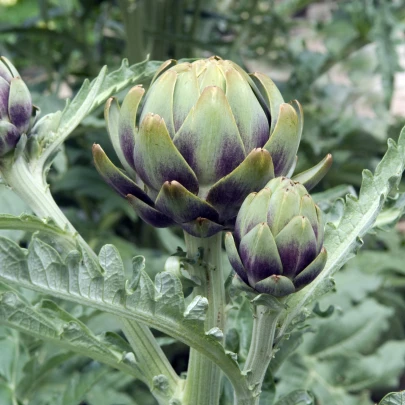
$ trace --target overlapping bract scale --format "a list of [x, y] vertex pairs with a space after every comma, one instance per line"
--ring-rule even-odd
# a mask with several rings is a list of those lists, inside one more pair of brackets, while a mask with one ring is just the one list
[[[173, 223], [179, 224], [186, 232], [199, 237], [208, 237], [225, 229], [233, 229], [237, 213], [245, 197], [250, 193], [261, 190], [267, 182], [277, 176], [286, 175], [293, 170], [302, 130], [302, 112], [298, 102], [285, 103], [273, 82], [264, 75], [257, 74], [250, 76], [233, 62], [213, 57], [189, 63], [165, 62], [157, 72], [148, 91], [136, 85], [125, 98], [120, 109], [116, 99], [110, 99], [106, 104], [105, 115], [109, 134], [115, 150], [126, 172], [113, 168], [98, 146], [94, 148], [96, 166], [105, 180], [119, 193], [126, 196], [139, 216], [154, 226], [167, 226]], [[326, 165], [322, 164], [315, 170], [304, 176], [313, 185], [322, 178], [317, 173], [324, 174]]]
[[321, 212], [307, 192], [306, 188], [301, 184], [284, 177], [272, 179], [260, 193], [252, 193], [246, 198], [237, 216], [234, 237], [231, 233], [227, 234], [225, 245], [232, 266], [241, 280], [258, 293], [264, 293], [279, 297], [288, 295], [304, 287], [316, 278], [325, 265], [327, 256], [326, 251], [323, 247], [323, 221]]

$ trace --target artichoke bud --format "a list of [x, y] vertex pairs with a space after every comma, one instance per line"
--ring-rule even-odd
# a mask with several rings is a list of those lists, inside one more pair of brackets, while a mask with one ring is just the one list
[[[303, 125], [302, 110], [298, 102], [285, 103], [275, 84], [266, 76], [259, 74], [249, 75], [233, 62], [215, 57], [177, 65], [175, 61], [167, 61], [158, 70], [148, 91], [139, 86], [132, 88], [120, 106], [114, 97], [107, 101], [105, 115], [111, 141], [124, 169], [125, 173], [113, 165], [98, 145], [93, 148], [95, 164], [101, 175], [118, 193], [127, 198], [139, 216], [153, 226], [162, 227], [177, 224], [190, 234], [199, 237], [208, 237], [225, 229], [233, 229], [237, 213], [244, 199], [252, 192], [259, 191], [272, 179], [278, 176], [286, 176], [293, 170]], [[314, 170], [305, 172], [304, 178], [313, 185], [325, 174], [330, 163], [330, 158]]]
[[0, 57], [0, 156], [3, 156], [15, 148], [22, 134], [28, 134], [34, 123], [38, 108], [33, 106], [30, 93], [26, 85], [15, 68], [9, 60], [4, 57]]
[[245, 200], [236, 219], [234, 236], [229, 232], [226, 236], [225, 245], [230, 262], [237, 275], [239, 283], [243, 283], [259, 294], [267, 294], [277, 297], [282, 297], [295, 292], [312, 282], [325, 266], [327, 255], [323, 243], [323, 223], [322, 212], [312, 199], [303, 185], [286, 178], [281, 177], [272, 180], [260, 192], [250, 194]]

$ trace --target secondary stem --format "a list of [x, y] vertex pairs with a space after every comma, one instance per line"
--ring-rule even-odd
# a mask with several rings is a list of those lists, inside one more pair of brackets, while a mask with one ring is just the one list
[[[256, 399], [253, 403], [249, 402], [251, 404], [258, 404], [262, 385], [265, 375], [273, 355], [273, 345], [277, 323], [282, 312], [274, 310], [262, 305], [257, 305], [255, 308], [255, 313], [252, 340], [248, 356], [244, 368], [244, 373], [246, 373], [249, 385], [254, 388]], [[242, 404], [239, 400], [236, 404], [240, 405]]]
[[62, 230], [67, 230], [72, 234], [77, 234], [77, 232], [55, 202], [50, 192], [49, 187], [40, 176], [33, 175], [33, 171], [23, 157], [19, 157], [13, 164], [8, 167], [1, 168], [1, 173], [2, 177], [15, 193], [19, 195], [35, 213], [39, 218], [51, 218]]
[[[205, 328], [207, 331], [215, 327], [217, 327], [223, 331], [224, 327], [224, 316], [225, 296], [223, 275], [223, 271], [221, 263], [221, 247], [222, 235], [219, 233], [209, 238], [197, 238], [185, 233], [185, 240], [187, 248], [187, 254], [190, 259], [196, 258], [198, 254], [202, 252], [203, 256], [190, 271], [196, 276], [201, 279], [201, 286], [195, 287], [193, 294], [195, 296], [200, 295], [206, 297], [209, 303], [205, 321]], [[183, 400], [185, 405], [193, 404], [204, 405], [218, 405], [221, 391], [221, 385], [222, 373], [218, 366], [198, 351], [194, 349], [190, 349], [190, 355], [187, 378]]]
[[[135, 354], [138, 364], [141, 365], [145, 380], [158, 401], [163, 404], [167, 403], [167, 399], [175, 396], [176, 389], [180, 380], [148, 327], [123, 317], [121, 320], [123, 332], [131, 345], [135, 350]], [[159, 377], [167, 378], [167, 390], [160, 388], [163, 384], [159, 384]]]

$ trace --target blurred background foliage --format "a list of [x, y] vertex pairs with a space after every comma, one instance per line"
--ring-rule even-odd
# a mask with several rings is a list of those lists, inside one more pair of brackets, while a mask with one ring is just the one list
[[[305, 169], [329, 152], [333, 154], [334, 166], [315, 192], [319, 202], [333, 221], [338, 205], [334, 201], [349, 192], [355, 194], [361, 182], [361, 173], [364, 168], [373, 170], [385, 151], [388, 137], [396, 139], [405, 120], [405, 0], [115, 0], [0, 0], [0, 53], [10, 58], [22, 74], [43, 114], [63, 108], [66, 98], [75, 95], [85, 78], [94, 78], [104, 63], [112, 70], [118, 68], [123, 58], [128, 58], [131, 64], [144, 60], [148, 55], [153, 60], [206, 57], [215, 54], [235, 61], [249, 71], [259, 71], [269, 75], [279, 87], [286, 100], [296, 98], [304, 105], [305, 123], [298, 163], [299, 169]], [[298, 339], [305, 341], [282, 367], [272, 366], [280, 394], [287, 393], [289, 388], [312, 390], [319, 405], [366, 405], [379, 400], [391, 389], [405, 389], [405, 349], [394, 345], [405, 338], [405, 252], [404, 247], [405, 221], [395, 227], [367, 236], [364, 250], [337, 275], [337, 293], [323, 299]], [[182, 245], [181, 233], [174, 229], [153, 229], [139, 220], [124, 200], [114, 194], [98, 175], [91, 161], [91, 145], [97, 140], [110, 156], [114, 156], [105, 128], [101, 107], [77, 128], [58, 156], [49, 175], [50, 185], [56, 199], [76, 228], [96, 251], [105, 243], [115, 243], [128, 267], [134, 255], [145, 254], [151, 274], [163, 269], [166, 257]], [[50, 404], [77, 405], [83, 400], [88, 404], [154, 404], [153, 399], [145, 390], [120, 373], [55, 348], [14, 332], [0, 329], [0, 404]], [[250, 327], [248, 305], [238, 301], [232, 309], [228, 345], [244, 359]], [[63, 304], [96, 332], [118, 328], [110, 316], [69, 304]], [[186, 371], [188, 349], [164, 336], [158, 336], [178, 372]], [[0, 211], [17, 215], [29, 210], [13, 192], [0, 183]], [[30, 236], [13, 230], [6, 235], [24, 244]], [[381, 371], [382, 353], [391, 360]], [[355, 378], [367, 370], [367, 379]], [[397, 210], [401, 216], [404, 199]], [[333, 349], [324, 348], [325, 340]]]

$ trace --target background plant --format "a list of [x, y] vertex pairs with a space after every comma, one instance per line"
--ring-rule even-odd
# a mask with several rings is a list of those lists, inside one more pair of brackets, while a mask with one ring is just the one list
[[[166, 1], [163, 8], [156, 2], [147, 2], [149, 7], [156, 6], [153, 13], [141, 2], [137, 2], [143, 14], [153, 17], [153, 22], [140, 17], [140, 11], [125, 13], [136, 2], [31, 2], [22, 0], [11, 7], [2, 6], [0, 51], [11, 57], [34, 92], [34, 100], [42, 108], [42, 115], [55, 110], [55, 104], [63, 108], [63, 97], [75, 95], [85, 77], [96, 77], [101, 65], [107, 63], [112, 72], [118, 67], [123, 56], [129, 56], [131, 63], [140, 62], [150, 52], [154, 61], [173, 57], [195, 57], [215, 53], [243, 64], [252, 70], [265, 68], [281, 87], [286, 99], [297, 98], [304, 103], [305, 127], [299, 162], [300, 168], [307, 168], [333, 149], [335, 163], [330, 173], [317, 190], [320, 203], [335, 223], [339, 220], [342, 204], [337, 199], [348, 192], [358, 194], [362, 168], [374, 169], [385, 151], [388, 137], [397, 138], [402, 121], [391, 113], [402, 112], [392, 103], [399, 68], [398, 54], [404, 11], [402, 2], [342, 1], [325, 8], [326, 18], [314, 16], [317, 2], [185, 2], [172, 13], [173, 5]], [[281, 367], [271, 366], [277, 381], [278, 395], [287, 394], [287, 377], [295, 369], [294, 389], [313, 391], [318, 403], [371, 403], [378, 400], [391, 389], [401, 389], [398, 379], [403, 368], [402, 357], [396, 354], [399, 363], [389, 362], [384, 374], [367, 375], [364, 370], [374, 369], [384, 355], [391, 359], [391, 353], [401, 353], [403, 293], [402, 266], [403, 232], [401, 224], [386, 234], [386, 230], [365, 237], [365, 247], [336, 279], [337, 294], [307, 308], [315, 311], [304, 325], [309, 325], [290, 339], [292, 349], [301, 339], [305, 342]], [[53, 165], [48, 178], [53, 195], [73, 225], [96, 252], [106, 243], [112, 243], [119, 249], [126, 269], [130, 268], [133, 255], [144, 255], [151, 278], [162, 269], [168, 254], [173, 254], [182, 243], [178, 232], [152, 229], [137, 219], [123, 200], [113, 194], [98, 176], [90, 161], [90, 145], [96, 140], [113, 156], [105, 131], [100, 108], [96, 108], [74, 130]], [[64, 367], [52, 359], [52, 352], [45, 351], [41, 341], [8, 330], [2, 336], [3, 345], [14, 344], [8, 363], [4, 359], [3, 394], [6, 401], [23, 402], [33, 391], [17, 388], [19, 379], [37, 361], [44, 367], [50, 358], [48, 370], [59, 370], [62, 379], [46, 373], [35, 385], [39, 403], [61, 397], [60, 392], [71, 392], [77, 373], [89, 376], [88, 385], [71, 403], [77, 403], [84, 398], [90, 403], [111, 403], [106, 394], [103, 400], [96, 396], [104, 385], [123, 403], [155, 401], [142, 386], [133, 387], [131, 377], [103, 372], [99, 365], [73, 356], [67, 349], [62, 355], [72, 356]], [[108, 315], [61, 300], [57, 303], [87, 325], [95, 333], [121, 328]], [[339, 350], [325, 354], [316, 349], [323, 330], [338, 329], [339, 322], [365, 325], [364, 334], [353, 330], [341, 338], [344, 346], [332, 341]], [[157, 336], [178, 372], [184, 371], [187, 358], [187, 348], [157, 332]], [[235, 321], [235, 327], [227, 338], [228, 347], [244, 359], [249, 330]], [[7, 187], [1, 186], [1, 211], [16, 215], [31, 212]], [[399, 197], [388, 204], [378, 220], [379, 228], [387, 229], [402, 216], [403, 199]], [[359, 364], [348, 369], [348, 375], [337, 375], [338, 360], [348, 349], [359, 358]], [[142, 48], [125, 38], [134, 35], [126, 28], [132, 24], [127, 18], [141, 19], [145, 25], [134, 25], [144, 37]], [[30, 241], [31, 232], [3, 231], [24, 246]], [[237, 300], [231, 313], [247, 313], [248, 304]], [[41, 297], [24, 291], [23, 295], [31, 302], [38, 303]], [[360, 314], [379, 313], [379, 323]], [[315, 370], [313, 381], [304, 379], [308, 369]], [[43, 229], [37, 238], [47, 242], [46, 233]], [[303, 392], [295, 401], [310, 401]], [[361, 377], [361, 381], [353, 380], [354, 369]], [[323, 384], [319, 384], [318, 376], [327, 375]], [[335, 312], [324, 319], [333, 309], [327, 310], [331, 301]], [[148, 83], [152, 75], [139, 80]], [[273, 395], [269, 384], [267, 398]], [[39, 223], [30, 230], [38, 230]]]

